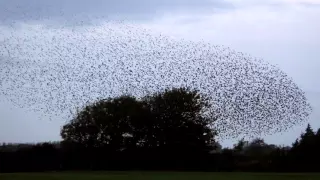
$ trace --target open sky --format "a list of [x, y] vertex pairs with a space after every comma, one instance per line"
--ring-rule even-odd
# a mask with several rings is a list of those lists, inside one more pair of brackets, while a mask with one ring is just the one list
[[[316, 0], [193, 0], [95, 0], [88, 1], [84, 0], [27, 0], [0, 0], [0, 43], [4, 43], [8, 32], [12, 29], [28, 33], [28, 26], [42, 25], [49, 29], [56, 29], [79, 25], [80, 20], [82, 27], [97, 26], [94, 28], [99, 28], [99, 22], [103, 23], [106, 17], [110, 19], [128, 19], [134, 23], [175, 38], [182, 38], [195, 41], [204, 41], [215, 44], [228, 46], [234, 49], [262, 58], [266, 61], [276, 65], [289, 75], [305, 92], [313, 108], [313, 112], [308, 121], [315, 129], [320, 128], [320, 85], [319, 81], [320, 75], [320, 34], [320, 1]], [[39, 114], [20, 109], [6, 100], [4, 96], [0, 97], [0, 142], [32, 142], [52, 140], [59, 140], [59, 127], [67, 120], [56, 117], [53, 121], [36, 119]], [[300, 126], [282, 134], [275, 134], [264, 138], [269, 143], [290, 145], [299, 135], [306, 126]], [[232, 145], [235, 141], [229, 140], [221, 143], [226, 146]], [[98, 19], [94, 17], [103, 17]]]

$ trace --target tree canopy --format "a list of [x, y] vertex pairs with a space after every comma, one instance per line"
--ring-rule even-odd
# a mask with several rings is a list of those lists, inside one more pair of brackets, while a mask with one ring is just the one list
[[88, 105], [75, 114], [74, 118], [62, 128], [61, 133], [63, 140], [68, 142], [79, 143], [87, 147], [107, 147], [113, 151], [122, 151], [134, 148], [138, 148], [161, 149], [161, 150], [170, 149], [172, 154], [174, 149], [178, 153], [182, 151], [199, 152], [207, 152], [213, 149], [215, 133], [211, 126], [215, 119], [211, 117], [205, 116], [203, 112], [209, 107], [205, 97], [201, 96], [199, 92], [185, 88], [175, 88], [167, 90], [137, 99], [131, 96], [122, 96], [114, 98], [103, 99]]

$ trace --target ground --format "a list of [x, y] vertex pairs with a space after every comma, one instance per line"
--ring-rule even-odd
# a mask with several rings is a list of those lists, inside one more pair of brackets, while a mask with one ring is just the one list
[[92, 172], [88, 173], [80, 172], [70, 172], [58, 173], [53, 172], [49, 173], [22, 173], [4, 174], [0, 174], [0, 179], [3, 180], [74, 180], [137, 180], [320, 180], [320, 174], [291, 174], [259, 173], [202, 173], [180, 172]]

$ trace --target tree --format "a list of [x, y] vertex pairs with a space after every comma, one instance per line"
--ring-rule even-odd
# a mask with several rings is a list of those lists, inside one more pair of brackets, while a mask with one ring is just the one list
[[317, 148], [316, 135], [312, 129], [310, 124], [308, 124], [306, 129], [304, 133], [302, 133], [299, 140], [297, 139], [293, 146], [291, 150], [291, 156], [293, 160], [294, 158], [294, 164], [298, 165], [296, 166], [298, 167], [294, 167], [300, 170], [307, 171], [314, 171], [316, 166], [312, 165], [317, 162], [317, 158], [316, 158], [318, 153]]
[[315, 142], [316, 146], [315, 150], [317, 153], [316, 152], [316, 156], [318, 163], [320, 160], [320, 152], [319, 154], [320, 150], [320, 128], [319, 128], [316, 134], [315, 139], [316, 137]]
[[315, 134], [310, 124], [308, 124], [304, 134], [302, 136], [302, 140], [306, 138], [311, 138], [309, 139], [314, 138]]
[[242, 139], [238, 141], [238, 143], [234, 145], [234, 148], [235, 152], [242, 153], [243, 153], [245, 148], [248, 144], [248, 142], [243, 139], [245, 138], [242, 138]]
[[265, 143], [265, 142], [263, 139], [259, 138], [255, 138], [245, 147], [244, 151], [246, 155], [251, 157], [252, 159], [261, 161], [267, 157], [273, 152], [277, 149], [277, 146], [270, 144]]
[[[146, 112], [142, 104], [133, 97], [127, 96], [122, 96], [112, 99], [111, 98], [99, 101], [87, 106], [81, 111], [76, 114], [75, 118], [65, 125], [63, 127], [61, 131], [61, 135], [65, 142], [66, 141], [73, 142], [81, 144], [87, 147], [103, 147], [108, 146], [109, 150], [118, 151], [123, 149], [129, 143], [136, 145], [140, 137], [133, 136], [133, 132], [135, 129], [134, 125], [137, 126], [139, 121], [145, 119]], [[132, 142], [134, 140], [137, 142]]]
[[319, 139], [320, 135], [320, 128], [319, 128], [316, 134], [316, 135]]
[[[301, 150], [305, 152], [303, 153], [311, 153], [312, 147], [314, 147], [315, 143], [315, 136], [316, 138], [314, 131], [312, 129], [310, 124], [308, 124], [306, 129], [305, 132], [306, 133], [301, 134], [300, 145]], [[310, 152], [307, 152], [308, 151]]]
[[205, 97], [200, 95], [198, 91], [192, 90], [185, 88], [173, 88], [173, 89], [158, 93], [143, 99], [149, 107], [153, 118], [153, 127], [149, 130], [153, 131], [153, 136], [149, 136], [148, 142], [153, 142], [154, 145], [159, 146], [166, 147], [172, 150], [175, 149], [181, 151], [198, 151], [198, 150], [207, 152], [211, 151], [214, 144], [214, 136], [217, 134], [210, 127], [215, 120], [216, 120], [214, 116], [205, 116], [204, 113], [206, 110], [210, 109], [210, 105]]
[[298, 148], [300, 140], [299, 142], [299, 139], [296, 139], [294, 143], [292, 143], [292, 148], [294, 149]]
[[184, 88], [168, 90], [145, 97], [140, 100], [130, 96], [123, 96], [111, 99], [101, 100], [87, 106], [76, 114], [73, 120], [62, 127], [61, 134], [64, 141], [72, 142], [81, 144], [86, 147], [108, 147], [109, 150], [116, 151], [120, 151], [137, 148], [161, 149], [164, 152], [200, 152], [209, 152], [213, 148], [215, 132], [210, 127], [215, 119], [211, 116], [205, 116], [203, 112], [209, 109], [209, 105], [205, 98], [195, 91]]

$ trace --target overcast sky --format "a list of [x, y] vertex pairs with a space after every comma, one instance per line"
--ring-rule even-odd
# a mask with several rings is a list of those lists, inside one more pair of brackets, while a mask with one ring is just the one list
[[[320, 1], [316, 0], [182, 0], [95, 0], [89, 1], [83, 0], [0, 0], [0, 40], [1, 44], [11, 29], [28, 32], [26, 24], [33, 25], [43, 25], [53, 29], [80, 26], [99, 28], [99, 24], [103, 24], [106, 19], [126, 19], [134, 23], [178, 39], [182, 38], [195, 41], [204, 41], [216, 44], [228, 46], [234, 49], [253, 55], [278, 66], [291, 77], [305, 91], [310, 102], [313, 107], [313, 113], [308, 121], [315, 129], [320, 127], [320, 85], [319, 81], [320, 75], [320, 34]], [[31, 142], [51, 140], [58, 140], [60, 126], [66, 121], [56, 116], [55, 121], [43, 120], [39, 121], [36, 117], [40, 115], [16, 107], [10, 102], [6, 101], [4, 97], [0, 97], [0, 142]], [[277, 134], [265, 137], [267, 142], [278, 144], [290, 144], [297, 138], [305, 126], [293, 128], [282, 135]], [[222, 144], [229, 145], [235, 142], [230, 140]]]

